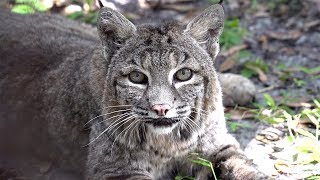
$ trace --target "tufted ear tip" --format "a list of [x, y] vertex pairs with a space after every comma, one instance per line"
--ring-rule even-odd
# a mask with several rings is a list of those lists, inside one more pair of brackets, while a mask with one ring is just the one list
[[98, 0], [98, 3], [100, 8], [104, 7], [104, 6], [101, 0]]
[[103, 7], [99, 10], [97, 22], [97, 26], [100, 38], [103, 44], [106, 44], [111, 48], [119, 44], [129, 38], [133, 35], [135, 34], [136, 28], [131, 22], [120, 13], [117, 11], [107, 7]]
[[224, 18], [224, 11], [223, 7], [220, 3], [219, 1], [219, 4], [215, 4], [210, 6], [204, 10], [202, 14], [205, 13], [213, 13], [217, 16], [221, 17], [219, 18]]
[[201, 14], [196, 17], [187, 25], [185, 30], [184, 33], [189, 35], [195, 39], [213, 58], [215, 58], [219, 49], [218, 41], [221, 34], [223, 30], [224, 22], [224, 11], [223, 7], [219, 4], [216, 4], [211, 6], [204, 10]]

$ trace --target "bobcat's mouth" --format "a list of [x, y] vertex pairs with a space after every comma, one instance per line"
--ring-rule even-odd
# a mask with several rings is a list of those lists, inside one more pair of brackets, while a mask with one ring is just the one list
[[176, 123], [177, 123], [181, 120], [179, 119], [175, 119], [163, 118], [160, 118], [156, 119], [149, 119], [146, 121], [145, 122], [149, 124], [151, 124], [155, 127], [169, 127]]

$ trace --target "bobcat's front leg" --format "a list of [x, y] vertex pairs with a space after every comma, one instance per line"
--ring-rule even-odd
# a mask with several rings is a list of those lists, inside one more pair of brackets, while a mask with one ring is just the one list
[[126, 161], [125, 163], [121, 162], [111, 162], [109, 159], [107, 160], [103, 158], [107, 158], [101, 156], [100, 158], [104, 159], [104, 160], [97, 163], [93, 164], [90, 166], [88, 166], [88, 171], [86, 177], [87, 180], [152, 180], [150, 173], [143, 169], [139, 169], [138, 167], [134, 167], [135, 162], [132, 162], [124, 160], [122, 161]]
[[152, 175], [148, 171], [149, 163], [145, 157], [145, 153], [139, 151], [129, 150], [131, 149], [121, 147], [116, 144], [112, 145], [112, 141], [103, 137], [90, 145], [88, 150], [87, 167], [86, 180], [148, 180], [152, 180]]
[[251, 160], [248, 159], [239, 148], [234, 145], [227, 145], [223, 147], [216, 154], [212, 155], [211, 159], [212, 159], [215, 165], [215, 168], [220, 172], [219, 175], [221, 179], [243, 180], [257, 180], [261, 179], [262, 180], [269, 179], [268, 176], [267, 176], [260, 172], [256, 169], [254, 167]]

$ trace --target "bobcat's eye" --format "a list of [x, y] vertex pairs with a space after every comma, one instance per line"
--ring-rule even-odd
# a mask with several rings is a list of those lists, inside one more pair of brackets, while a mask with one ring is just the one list
[[191, 79], [193, 75], [193, 74], [192, 70], [191, 70], [187, 68], [183, 68], [176, 72], [174, 76], [176, 80], [181, 81], [187, 81]]
[[140, 72], [137, 71], [133, 71], [129, 73], [128, 77], [131, 82], [138, 84], [146, 84], [148, 80], [146, 75]]

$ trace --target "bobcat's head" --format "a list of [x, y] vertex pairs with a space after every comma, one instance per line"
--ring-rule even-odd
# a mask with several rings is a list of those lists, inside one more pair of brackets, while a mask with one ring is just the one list
[[103, 44], [105, 57], [108, 67], [105, 83], [104, 101], [106, 108], [113, 106], [122, 107], [126, 107], [122, 114], [118, 115], [118, 123], [126, 124], [132, 128], [136, 128], [135, 124], [144, 124], [150, 131], [162, 134], [166, 134], [171, 132], [177, 127], [183, 127], [191, 129], [199, 127], [201, 122], [198, 122], [201, 115], [205, 116], [209, 112], [214, 110], [217, 102], [221, 99], [220, 89], [215, 70], [213, 66], [213, 62], [219, 50], [218, 38], [222, 31], [224, 18], [223, 8], [219, 5], [213, 5], [207, 9], [200, 15], [190, 22], [187, 26], [183, 26], [177, 23], [165, 23], [159, 26], [147, 25], [136, 26], [119, 13], [109, 8], [102, 8], [99, 13], [98, 24], [99, 34]]

